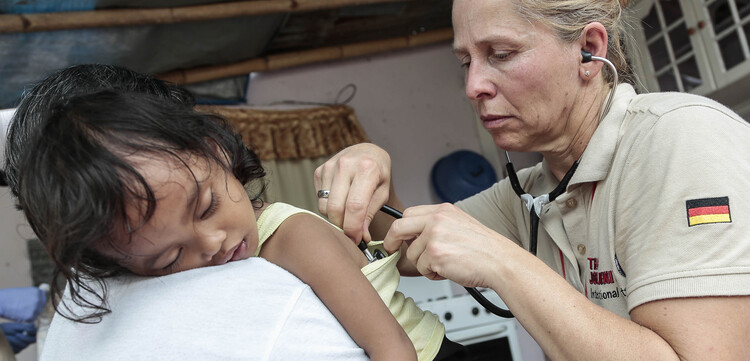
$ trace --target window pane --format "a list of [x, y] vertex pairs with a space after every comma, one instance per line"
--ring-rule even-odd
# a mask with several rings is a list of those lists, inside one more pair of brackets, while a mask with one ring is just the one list
[[653, 6], [647, 17], [643, 21], [643, 26], [645, 34], [647, 40], [649, 40], [659, 33], [662, 28], [657, 15], [657, 7]]
[[674, 75], [672, 71], [668, 71], [662, 75], [658, 77], [658, 81], [661, 91], [679, 91]]
[[655, 71], [657, 72], [665, 66], [669, 64], [670, 60], [669, 59], [665, 42], [664, 38], [660, 38], [649, 46], [649, 52], [651, 56]]
[[684, 55], [690, 52], [692, 49], [687, 29], [685, 25], [682, 26], [678, 26], [671, 31], [670, 30], [669, 35], [675, 58], [679, 58]]
[[744, 19], [750, 15], [750, 0], [736, 0], [736, 5], [738, 9], [740, 17], [740, 19]]
[[664, 18], [667, 23], [667, 26], [675, 23], [682, 20], [683, 16], [683, 13], [677, 0], [660, 0], [659, 4], [661, 5]]
[[739, 64], [740, 62], [744, 61], [744, 57], [741, 46], [739, 38], [737, 32], [733, 31], [724, 38], [719, 40], [719, 47], [725, 66], [725, 70], [728, 70]]
[[684, 91], [691, 91], [699, 86], [703, 83], [698, 70], [697, 64], [694, 57], [690, 57], [678, 65], [678, 70], [679, 70], [684, 89]]
[[732, 17], [730, 8], [727, 0], [719, 0], [710, 5], [709, 6], [709, 13], [711, 17], [711, 21], [714, 27], [714, 32], [718, 34], [727, 29], [734, 24]]

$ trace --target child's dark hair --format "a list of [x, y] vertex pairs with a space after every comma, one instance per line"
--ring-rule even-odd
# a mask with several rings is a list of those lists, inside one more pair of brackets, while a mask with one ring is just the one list
[[240, 137], [222, 117], [201, 113], [189, 107], [146, 94], [117, 91], [103, 91], [71, 98], [55, 106], [48, 119], [33, 141], [33, 152], [26, 153], [19, 168], [19, 201], [31, 227], [43, 243], [55, 264], [55, 278], [61, 276], [66, 279], [73, 303], [93, 312], [86, 315], [77, 315], [66, 305], [61, 305], [69, 312], [57, 312], [80, 322], [97, 322], [107, 312], [105, 278], [126, 272], [115, 260], [104, 257], [96, 251], [97, 247], [114, 245], [116, 228], [120, 229], [126, 221], [126, 205], [135, 201], [141, 204], [142, 225], [152, 216], [156, 205], [154, 194], [144, 177], [125, 159], [132, 154], [174, 159], [187, 167], [186, 157], [198, 156], [221, 166], [236, 177], [243, 185], [256, 179], [261, 183], [260, 192], [250, 196], [255, 206], [261, 204], [264, 171], [256, 154], [245, 145]]
[[119, 90], [152, 95], [164, 101], [191, 107], [195, 104], [193, 96], [186, 90], [150, 76], [120, 66], [105, 64], [80, 64], [55, 71], [25, 91], [17, 107], [7, 133], [7, 142], [5, 146], [5, 172], [6, 180], [13, 195], [18, 197], [19, 168], [26, 153], [35, 151], [29, 147], [36, 133], [43, 128], [44, 122], [48, 120], [54, 104], [58, 104], [67, 97], [90, 94], [105, 90]]

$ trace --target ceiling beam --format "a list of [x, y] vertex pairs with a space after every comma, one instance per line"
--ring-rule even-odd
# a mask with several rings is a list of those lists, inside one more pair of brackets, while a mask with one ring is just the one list
[[367, 42], [320, 48], [316, 49], [271, 55], [230, 64], [200, 67], [191, 69], [179, 70], [156, 75], [157, 78], [181, 85], [201, 82], [248, 74], [255, 72], [263, 72], [328, 61], [341, 60], [361, 56], [371, 55], [452, 40], [453, 36], [452, 27], [414, 34], [407, 36]]
[[153, 24], [168, 24], [193, 21], [202, 21], [278, 13], [285, 13], [309, 11], [383, 3], [414, 1], [415, 0], [255, 0], [253, 1], [238, 1], [212, 4], [163, 8], [109, 9], [86, 11], [15, 14], [0, 14], [0, 33], [15, 33], [126, 26]]

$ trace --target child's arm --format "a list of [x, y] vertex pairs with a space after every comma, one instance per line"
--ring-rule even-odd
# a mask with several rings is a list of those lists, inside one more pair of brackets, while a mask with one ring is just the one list
[[353, 242], [341, 232], [323, 220], [308, 214], [300, 213], [288, 218], [264, 244], [259, 255], [287, 270], [309, 285], [342, 325], [356, 343], [363, 348], [371, 360], [417, 360], [416, 354], [413, 344], [370, 283], [360, 270], [367, 263], [366, 259]]

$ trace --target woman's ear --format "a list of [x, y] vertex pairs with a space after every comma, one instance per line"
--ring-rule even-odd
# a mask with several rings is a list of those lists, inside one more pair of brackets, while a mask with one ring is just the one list
[[582, 32], [579, 42], [581, 49], [581, 59], [580, 76], [587, 80], [595, 77], [600, 72], [603, 65], [601, 62], [592, 62], [589, 56], [595, 56], [605, 58], [607, 54], [608, 44], [608, 36], [606, 28], [600, 22], [592, 22], [585, 26]]

